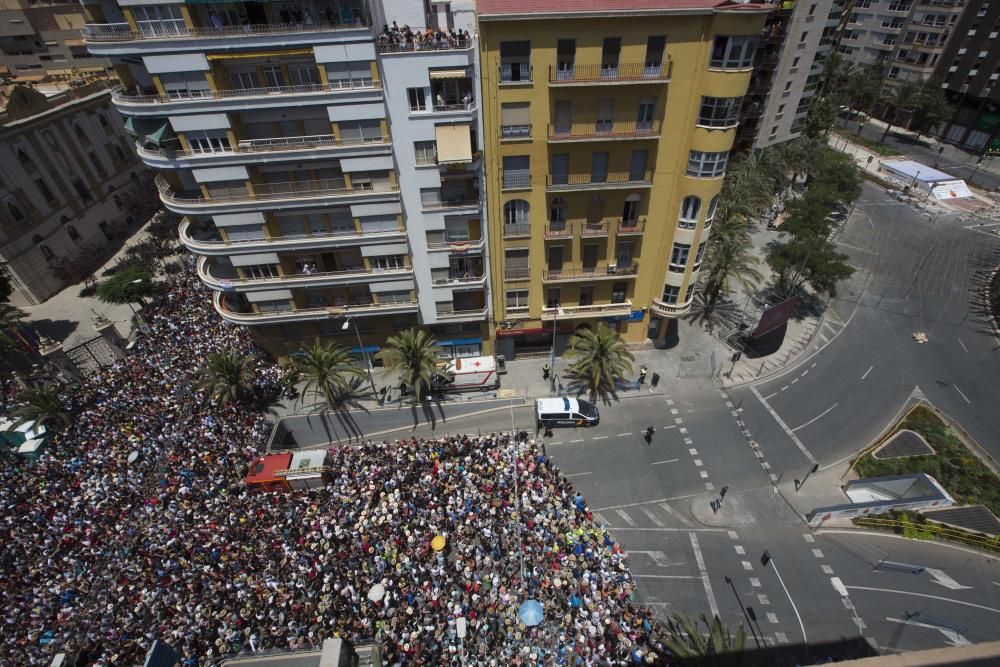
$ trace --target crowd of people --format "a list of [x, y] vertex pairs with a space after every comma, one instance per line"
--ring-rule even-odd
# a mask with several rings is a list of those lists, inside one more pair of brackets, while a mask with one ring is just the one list
[[[261, 414], [235, 403], [206, 403], [192, 385], [207, 354], [231, 348], [252, 356], [254, 346], [243, 328], [223, 324], [213, 312], [208, 291], [189, 275], [143, 315], [151, 329], [123, 360], [64, 392], [65, 406], [72, 419], [33, 466], [10, 458], [0, 466], [0, 612], [4, 628], [0, 642], [0, 665], [47, 665], [57, 651], [80, 655], [78, 663], [104, 667], [141, 664], [153, 639], [165, 640], [182, 656], [182, 665], [214, 665], [233, 654], [314, 647], [333, 636], [380, 641], [388, 665], [460, 665], [536, 665], [668, 664], [653, 617], [631, 603], [634, 586], [622, 548], [592, 520], [583, 498], [524, 434], [375, 443], [331, 449], [332, 479], [324, 488], [292, 493], [250, 493], [242, 482], [249, 464], [261, 454], [271, 425]], [[256, 376], [262, 393], [275, 392], [283, 376], [277, 367], [259, 360]], [[532, 628], [518, 618], [518, 605], [529, 597], [543, 604], [544, 620]], [[458, 618], [468, 623], [468, 637], [458, 641]]]
[[471, 36], [467, 30], [443, 31], [429, 27], [422, 31], [415, 32], [407, 25], [400, 27], [394, 20], [392, 25], [385, 24], [377, 39], [377, 43], [386, 48], [399, 51], [412, 51], [457, 48], [465, 48], [471, 45]]

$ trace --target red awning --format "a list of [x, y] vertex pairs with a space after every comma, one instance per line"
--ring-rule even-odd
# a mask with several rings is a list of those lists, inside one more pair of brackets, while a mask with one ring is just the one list
[[546, 333], [545, 329], [541, 327], [534, 328], [504, 329], [496, 329], [496, 337], [500, 338], [507, 337], [512, 337], [522, 335], [531, 334]]

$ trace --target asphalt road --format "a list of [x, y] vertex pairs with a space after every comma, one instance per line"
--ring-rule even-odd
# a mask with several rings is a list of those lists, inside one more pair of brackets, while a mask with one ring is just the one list
[[[1000, 382], [1000, 351], [979, 304], [982, 284], [988, 270], [1000, 262], [1000, 238], [965, 228], [955, 213], [931, 218], [867, 185], [856, 210], [838, 241], [858, 271], [829, 306], [845, 327], [825, 323], [814, 344], [821, 351], [783, 374], [754, 386], [735, 388], [729, 393], [744, 410], [744, 421], [770, 459], [790, 468], [800, 468], [813, 459], [825, 466], [845, 458], [879, 435], [916, 390], [962, 425], [991, 454], [1000, 460]], [[921, 330], [929, 336], [929, 343], [917, 344], [911, 336]]]

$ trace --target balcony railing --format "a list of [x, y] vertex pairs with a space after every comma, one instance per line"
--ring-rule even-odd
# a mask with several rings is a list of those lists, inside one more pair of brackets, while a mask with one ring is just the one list
[[382, 88], [382, 81], [372, 79], [362, 79], [360, 80], [339, 80], [324, 84], [310, 84], [287, 86], [217, 90], [200, 90], [181, 92], [173, 92], [167, 95], [151, 94], [140, 94], [127, 91], [123, 88], [115, 89], [111, 96], [116, 103], [129, 104], [163, 104], [209, 100], [259, 97], [264, 96], [282, 96], [338, 92], [352, 90], [369, 90]]
[[576, 123], [565, 125], [548, 125], [548, 138], [549, 142], [572, 141], [577, 141], [593, 139], [601, 140], [643, 138], [653, 138], [660, 135], [660, 122], [656, 120], [647, 121]]
[[525, 125], [501, 125], [501, 140], [527, 140], [531, 138], [531, 127], [530, 123]]
[[635, 276], [638, 272], [638, 261], [624, 264], [616, 264], [598, 265], [594, 267], [553, 269], [547, 269], [543, 271], [543, 280], [552, 282], [561, 281], [608, 279], [624, 276]]
[[426, 201], [421, 203], [421, 208], [426, 211], [433, 210], [465, 208], [476, 207], [480, 207], [480, 202], [479, 198], [461, 197], [446, 200]]
[[126, 23], [86, 24], [82, 32], [84, 39], [89, 42], [123, 42], [127, 41], [217, 38], [244, 38], [255, 35], [284, 34], [306, 32], [321, 32], [343, 30], [354, 30], [367, 27], [367, 22], [359, 18], [350, 23], [335, 23], [317, 22], [312, 24], [296, 23], [284, 23], [224, 26], [191, 27], [172, 22], [165, 22], [161, 24], [144, 24], [142, 29], [135, 31]]
[[408, 301], [381, 303], [348, 303], [328, 306], [260, 312], [244, 311], [243, 306], [235, 307], [228, 296], [221, 292], [215, 292], [213, 298], [214, 308], [226, 320], [234, 323], [251, 325], [281, 322], [316, 320], [347, 315], [379, 315], [395, 312], [415, 311], [418, 307], [417, 301]]
[[653, 83], [669, 81], [672, 68], [672, 60], [664, 64], [626, 63], [620, 63], [613, 65], [600, 64], [584, 65], [575, 65], [569, 68], [549, 67], [549, 83], [562, 85], [585, 84], [646, 82]]
[[344, 139], [329, 135], [312, 135], [293, 137], [282, 137], [246, 140], [240, 140], [235, 148], [231, 147], [209, 151], [203, 150], [150, 148], [137, 144], [136, 149], [140, 155], [159, 157], [169, 159], [184, 157], [193, 158], [203, 157], [208, 158], [237, 153], [265, 153], [304, 150], [318, 150], [334, 148], [346, 148], [366, 146], [385, 146], [391, 143], [388, 136], [370, 138]]
[[[522, 85], [531, 84], [533, 79], [533, 67], [527, 63], [501, 63], [499, 74], [499, 85]], [[514, 64], [519, 66], [514, 68]]]
[[350, 230], [341, 230], [308, 234], [286, 234], [274, 237], [262, 237], [253, 239], [236, 239], [224, 240], [214, 234], [208, 236], [192, 231], [192, 224], [189, 218], [184, 217], [179, 227], [179, 239], [192, 252], [217, 255], [241, 252], [253, 249], [273, 249], [328, 246], [339, 241], [361, 241], [369, 243], [392, 240], [405, 234], [405, 230], [401, 228], [383, 231], [369, 232]]
[[438, 312], [436, 314], [437, 319], [451, 319], [474, 318], [479, 318], [484, 317], [487, 313], [487, 307], [483, 306], [482, 308], [467, 310], [458, 310]]
[[573, 234], [572, 224], [563, 222], [565, 223], [559, 223], [546, 225], [544, 233], [544, 237], [547, 239], [566, 238], [571, 238]]
[[580, 233], [581, 237], [602, 237], [608, 235], [608, 224], [605, 222], [583, 222], [580, 227]]
[[644, 217], [637, 220], [627, 220], [619, 218], [617, 221], [616, 232], [618, 236], [642, 234], [645, 230], [646, 220]]
[[218, 196], [206, 198], [198, 194], [186, 195], [182, 193], [176, 193], [162, 176], [157, 175], [156, 182], [162, 200], [166, 203], [191, 206], [212, 206], [230, 203], [242, 203], [291, 199], [321, 198], [339, 196], [387, 193], [399, 191], [396, 184], [379, 184], [356, 188], [346, 186], [345, 181], [337, 179], [327, 179], [282, 183], [253, 184], [254, 192]]
[[237, 285], [250, 287], [293, 286], [297, 283], [314, 283], [318, 284], [335, 283], [348, 283], [354, 280], [361, 280], [375, 276], [391, 276], [412, 274], [412, 268], [408, 266], [383, 269], [366, 267], [361, 265], [342, 270], [304, 273], [296, 273], [266, 277], [243, 278], [235, 276], [220, 277], [212, 274], [214, 263], [209, 257], [201, 257], [197, 265], [198, 276], [210, 287], [221, 289]]
[[435, 242], [427, 242], [427, 249], [430, 251], [440, 251], [465, 252], [471, 250], [482, 250], [485, 244], [485, 240], [481, 238], [477, 239], [471, 239]]
[[627, 300], [620, 303], [580, 305], [574, 306], [561, 306], [557, 308], [543, 308], [541, 318], [545, 320], [569, 319], [602, 316], [629, 315], [632, 310], [632, 302]]
[[531, 236], [531, 223], [526, 222], [522, 223], [503, 224], [503, 238], [510, 238], [527, 236]]
[[486, 278], [485, 274], [455, 273], [444, 277], [437, 277], [432, 279], [432, 283], [437, 286], [455, 284], [465, 284], [483, 282]]
[[448, 112], [471, 111], [476, 110], [476, 103], [474, 100], [469, 102], [449, 103], [434, 103], [432, 109], [435, 112]]
[[502, 175], [502, 190], [522, 190], [531, 188], [531, 176], [529, 171], [525, 170], [505, 170]]
[[555, 191], [560, 190], [570, 190], [603, 189], [640, 186], [651, 186], [651, 172], [646, 171], [640, 174], [625, 172], [617, 172], [604, 175], [594, 174], [550, 174], [547, 178], [547, 189]]
[[530, 316], [529, 310], [529, 306], [506, 306], [505, 311], [505, 317], [508, 319], [523, 319]]
[[465, 50], [471, 48], [472, 44], [471, 40], [446, 39], [439, 42], [435, 41], [412, 42], [406, 43], [399, 43], [380, 41], [376, 43], [376, 49], [378, 53], [383, 54], [412, 53], [453, 50]]
[[530, 280], [530, 268], [516, 268], [506, 267], [504, 274], [505, 280], [512, 281]]
[[651, 302], [651, 311], [655, 314], [666, 317], [678, 317], [683, 315], [690, 311], [693, 299], [683, 304], [673, 304], [667, 303], [659, 299], [653, 298]]

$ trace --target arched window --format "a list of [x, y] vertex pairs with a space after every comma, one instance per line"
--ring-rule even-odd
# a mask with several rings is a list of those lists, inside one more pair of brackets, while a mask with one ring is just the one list
[[25, 217], [23, 212], [15, 202], [11, 201], [6, 202], [9, 213], [15, 221], [22, 221]]
[[566, 221], [566, 201], [560, 197], [556, 197], [551, 200], [549, 220], [551, 225], [564, 225]]
[[80, 241], [81, 236], [77, 230], [74, 225], [69, 225], [66, 227], [69, 237], [74, 241]]
[[632, 194], [627, 196], [623, 207], [622, 222], [625, 225], [633, 225], [637, 223], [639, 215], [640, 196], [637, 194]]
[[527, 200], [518, 199], [508, 201], [504, 206], [504, 224], [508, 225], [521, 224], [525, 224], [529, 222], [529, 212], [530, 208]]
[[50, 248], [44, 244], [40, 244], [39, 248], [43, 256], [47, 261], [53, 259], [54, 255]]
[[706, 215], [706, 227], [713, 220], [715, 215], [717, 206], [721, 195], [716, 195], [711, 199]]
[[44, 238], [40, 235], [37, 234], [32, 237], [32, 243], [36, 245], [37, 245], [43, 242]]
[[680, 217], [687, 220], [697, 220], [701, 205], [701, 199], [695, 196], [686, 196], [682, 202], [680, 214]]

